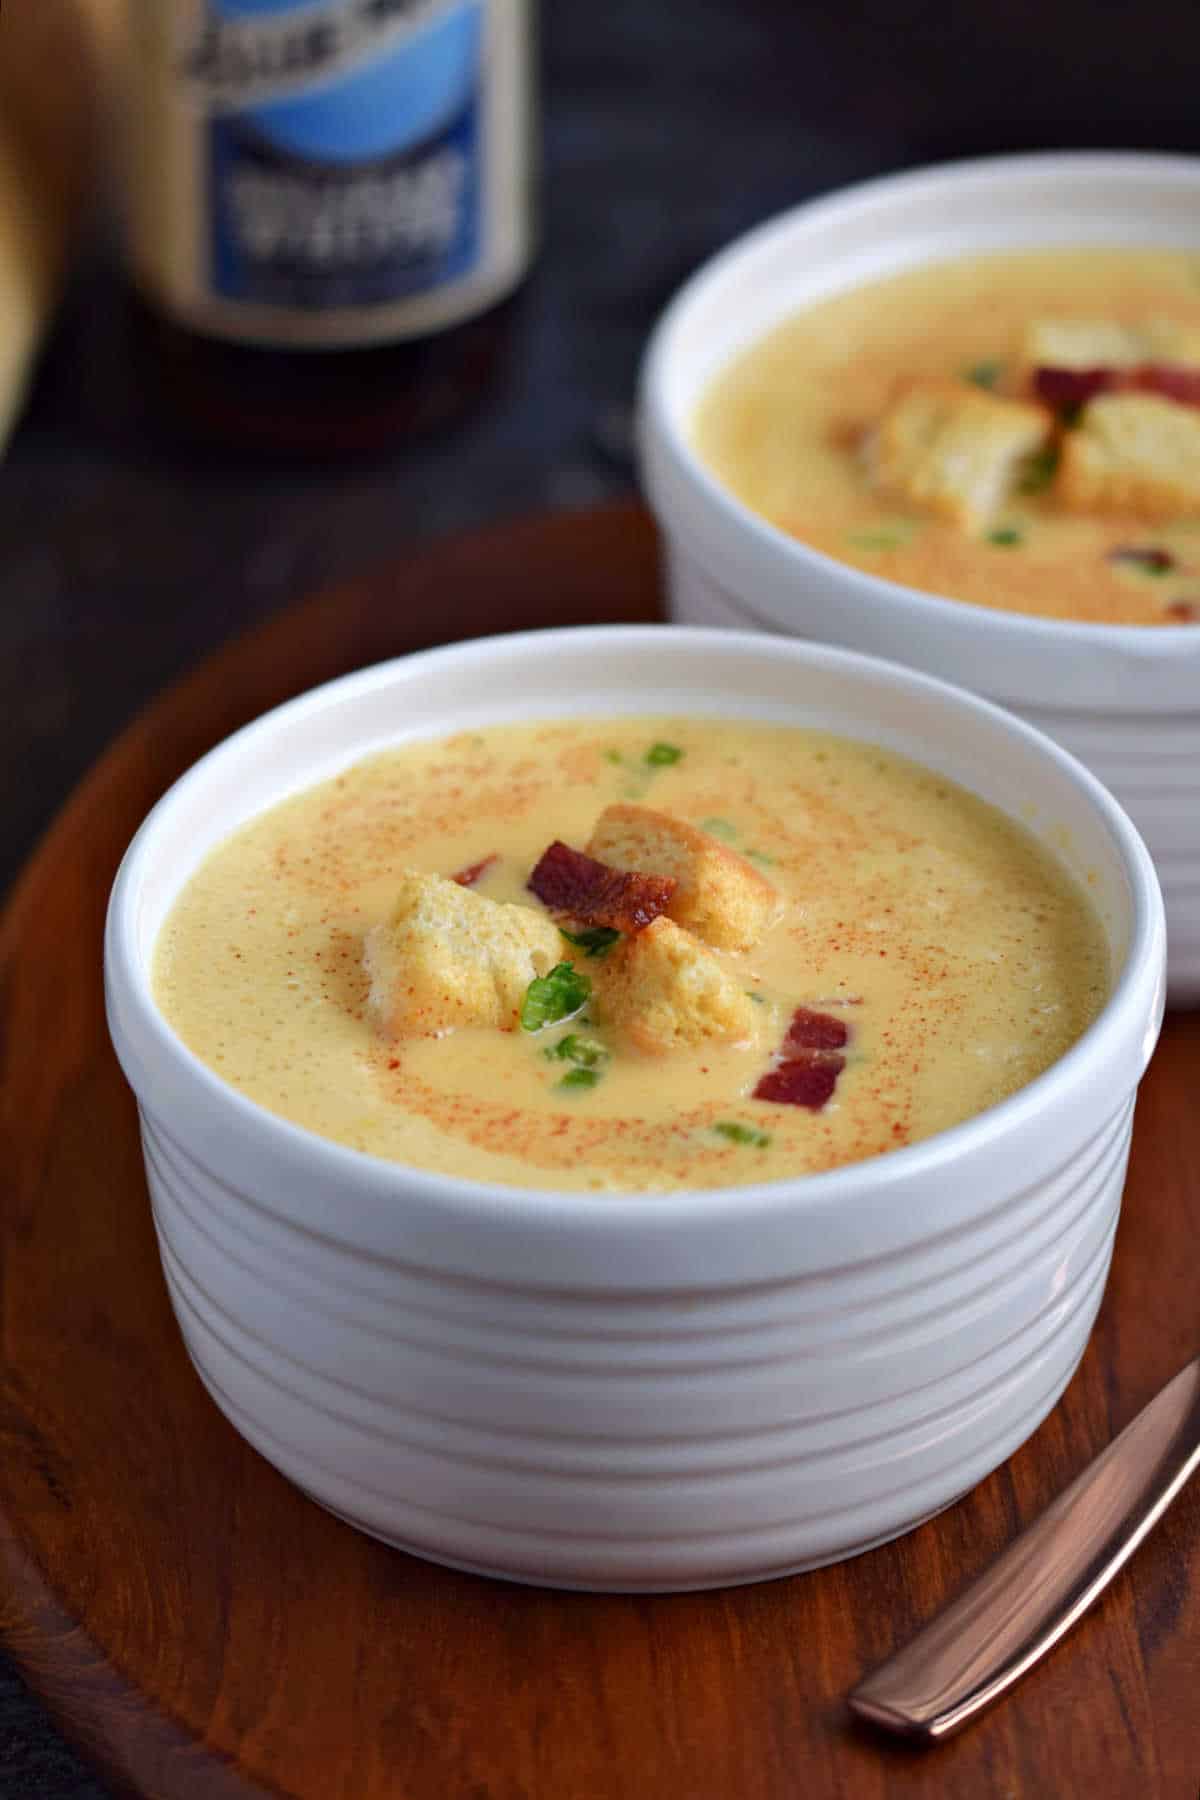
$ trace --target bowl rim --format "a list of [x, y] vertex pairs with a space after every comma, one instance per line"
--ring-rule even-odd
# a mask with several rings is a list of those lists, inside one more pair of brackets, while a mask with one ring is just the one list
[[[692, 1221], [745, 1228], [783, 1212], [813, 1210], [850, 1195], [862, 1201], [906, 1181], [931, 1177], [989, 1139], [1020, 1132], [1087, 1078], [1087, 1068], [1118, 1056], [1122, 1043], [1141, 1041], [1141, 1074], [1153, 1048], [1163, 1008], [1165, 933], [1162, 897], [1153, 863], [1137, 829], [1107, 789], [1069, 752], [1005, 708], [944, 680], [860, 652], [752, 632], [653, 624], [565, 627], [471, 639], [386, 660], [325, 682], [259, 716], [215, 745], [171, 785], [148, 813], [125, 852], [111, 890], [104, 933], [104, 960], [110, 1029], [114, 1037], [114, 995], [152, 1055], [172, 1066], [185, 1079], [203, 1112], [231, 1117], [266, 1144], [281, 1165], [391, 1199], [417, 1187], [446, 1221], [572, 1225], [601, 1230]], [[993, 1106], [929, 1138], [827, 1171], [717, 1188], [613, 1191], [524, 1187], [432, 1171], [348, 1147], [269, 1111], [216, 1074], [176, 1035], [152, 999], [148, 963], [138, 954], [138, 895], [159, 832], [172, 809], [220, 765], [245, 754], [281, 724], [396, 681], [416, 679], [433, 665], [537, 654], [541, 647], [574, 646], [582, 656], [608, 648], [635, 651], [647, 641], [682, 638], [718, 654], [726, 649], [875, 677], [984, 718], [1059, 766], [1106, 826], [1130, 888], [1131, 924], [1126, 955], [1102, 1010], [1075, 1043], [1045, 1071]], [[347, 762], [370, 751], [349, 746]], [[135, 1089], [137, 1100], [154, 1117], [154, 1107]], [[450, 720], [427, 736], [454, 730]]]
[[943, 187], [990, 189], [1021, 179], [1050, 187], [1071, 176], [1132, 184], [1149, 179], [1200, 192], [1200, 156], [1149, 151], [1075, 150], [1038, 152], [956, 159], [862, 180], [803, 201], [755, 225], [707, 258], [674, 294], [654, 326], [644, 352], [638, 377], [637, 436], [643, 483], [654, 497], [654, 452], [668, 454], [677, 481], [683, 481], [700, 504], [716, 508], [730, 528], [748, 535], [760, 553], [781, 569], [791, 562], [802, 573], [836, 574], [863, 596], [908, 604], [924, 624], [936, 629], [948, 606], [1009, 641], [1066, 649], [1103, 644], [1147, 662], [1175, 662], [1183, 649], [1200, 650], [1200, 628], [1193, 624], [1134, 625], [1051, 618], [930, 593], [844, 562], [781, 530], [733, 494], [698, 456], [666, 396], [676, 341], [691, 312], [747, 261], [776, 249], [795, 233], [897, 201], [928, 198]]

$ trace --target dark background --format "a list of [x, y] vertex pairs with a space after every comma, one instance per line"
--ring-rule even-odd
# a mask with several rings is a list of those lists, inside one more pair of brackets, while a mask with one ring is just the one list
[[[107, 743], [157, 690], [225, 638], [318, 586], [395, 555], [420, 536], [456, 531], [507, 513], [588, 503], [629, 489], [628, 418], [640, 348], [655, 314], [678, 282], [721, 243], [782, 206], [856, 179], [949, 156], [1053, 147], [1200, 149], [1200, 18], [1193, 0], [1124, 1], [882, 0], [811, 6], [800, 0], [546, 0], [543, 17], [544, 249], [517, 311], [507, 368], [480, 408], [462, 428], [367, 460], [311, 466], [191, 453], [151, 428], [135, 370], [136, 326], [126, 307], [109, 220], [99, 219], [81, 256], [25, 415], [0, 474], [0, 890], [6, 886], [73, 785]], [[106, 1790], [82, 1768], [0, 1657], [0, 1800], [105, 1800]]]

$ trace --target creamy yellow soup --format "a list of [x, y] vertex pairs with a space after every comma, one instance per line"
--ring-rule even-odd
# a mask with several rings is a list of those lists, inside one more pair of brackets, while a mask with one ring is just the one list
[[[159, 936], [152, 979], [161, 1012], [198, 1057], [264, 1107], [337, 1142], [428, 1170], [535, 1187], [653, 1191], [750, 1183], [831, 1168], [917, 1141], [982, 1111], [1029, 1081], [1063, 1053], [1097, 1015], [1110, 987], [1105, 936], [1087, 896], [1026, 830], [943, 777], [877, 748], [812, 732], [713, 719], [623, 718], [497, 727], [381, 753], [254, 819], [211, 853], [185, 887]], [[551, 840], [583, 846], [601, 809], [617, 801], [641, 803], [690, 822], [739, 852], [778, 888], [781, 913], [757, 949], [718, 960], [755, 999], [747, 1038], [654, 1057], [634, 1054], [607, 1030], [599, 982], [580, 1016], [538, 1031], [467, 1028], [437, 1037], [389, 1038], [368, 1010], [363, 941], [388, 911], [400, 869], [452, 874], [493, 855], [476, 892], [544, 911], [525, 883]], [[817, 1111], [752, 1098], [799, 1004], [848, 1021], [845, 1064], [829, 1102]], [[558, 1048], [570, 1031], [601, 1047], [594, 1082], [573, 1086]], [[590, 980], [600, 964], [563, 938], [562, 955]]]
[[[923, 267], [837, 295], [796, 315], [731, 362], [702, 399], [693, 424], [697, 452], [740, 500], [783, 530], [839, 560], [930, 594], [1060, 619], [1150, 626], [1200, 621], [1200, 517], [1150, 522], [1116, 516], [1071, 514], [1057, 505], [1052, 481], [1016, 493], [984, 530], [972, 531], [874, 491], [861, 453], [864, 440], [904, 379], [965, 378], [1004, 396], [1020, 393], [1019, 348], [1031, 320], [1101, 319], [1132, 326], [1151, 320], [1200, 327], [1200, 255], [1180, 251], [1066, 249], [978, 256]], [[1165, 551], [1166, 555], [1112, 560], [1113, 550]]]

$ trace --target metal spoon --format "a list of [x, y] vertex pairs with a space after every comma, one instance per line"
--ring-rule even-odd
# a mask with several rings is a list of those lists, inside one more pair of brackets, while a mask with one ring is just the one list
[[1200, 1464], [1200, 1357], [1179, 1372], [1109, 1446], [989, 1568], [911, 1641], [848, 1696], [853, 1713], [879, 1727], [927, 1742], [936, 1742], [961, 1728], [1006, 1691], [1071, 1628], [1124, 1565]]

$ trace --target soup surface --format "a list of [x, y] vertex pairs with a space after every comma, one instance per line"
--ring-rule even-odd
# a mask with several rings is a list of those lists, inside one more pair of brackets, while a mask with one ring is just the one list
[[[431, 1170], [536, 1187], [649, 1191], [746, 1183], [830, 1168], [916, 1141], [977, 1113], [1028, 1082], [1076, 1041], [1108, 996], [1108, 956], [1101, 925], [1084, 893], [1025, 829], [942, 777], [878, 748], [806, 731], [728, 721], [651, 717], [500, 726], [381, 753], [254, 819], [212, 852], [182, 890], [156, 945], [154, 992], [166, 1018], [202, 1061], [263, 1106], [340, 1143]], [[679, 934], [724, 979], [751, 1021], [732, 1035], [646, 1055], [621, 1032], [612, 973], [631, 952], [632, 934], [574, 930], [569, 941], [526, 884], [551, 840], [585, 845], [602, 810], [616, 803], [687, 822], [778, 895], [755, 949], [717, 951]], [[396, 1034], [381, 1023], [364, 949], [387, 918], [404, 871], [467, 873], [479, 898], [534, 909], [572, 985], [567, 1013], [529, 1030], [546, 1011], [435, 1035]], [[832, 1091], [823, 1103], [784, 1104], [754, 1097], [796, 1018], [834, 1020]]]
[[[931, 594], [1062, 619], [1142, 625], [1200, 622], [1200, 255], [1180, 251], [1065, 249], [979, 256], [927, 266], [837, 295], [796, 315], [732, 361], [704, 396], [694, 422], [694, 442], [703, 459], [742, 501], [778, 527], [841, 561]], [[1186, 370], [1167, 369], [1165, 386], [1182, 404], [1169, 407], [1185, 439], [1177, 502], [1158, 493], [1150, 515], [1114, 483], [1117, 501], [1068, 502], [1056, 464], [1080, 421], [1078, 403], [1049, 408], [1052, 437], [1018, 472], [999, 503], [966, 527], [871, 477], [871, 438], [903, 384], [952, 381], [999, 398], [1031, 400], [1030, 329], [1037, 323], [1046, 342], [1064, 324], [1074, 339], [1072, 376], [1093, 362], [1085, 346], [1091, 333], [1096, 363], [1112, 353], [1104, 341], [1113, 326], [1150, 334], [1147, 360], [1184, 358]], [[1157, 482], [1174, 449], [1137, 444], [1132, 457], [1150, 456], [1150, 474]]]

